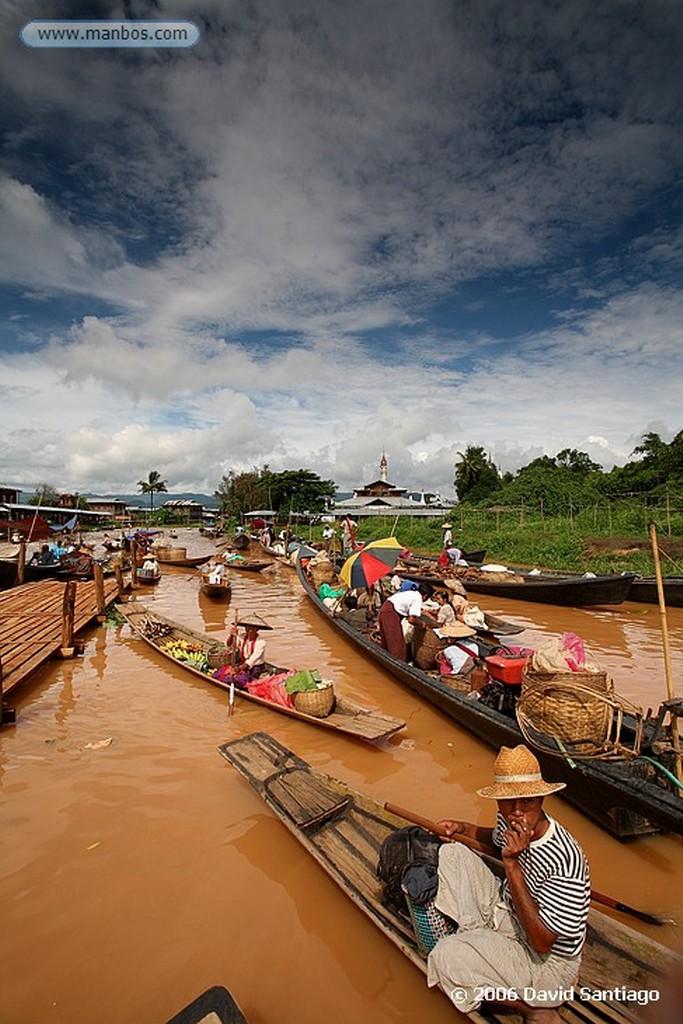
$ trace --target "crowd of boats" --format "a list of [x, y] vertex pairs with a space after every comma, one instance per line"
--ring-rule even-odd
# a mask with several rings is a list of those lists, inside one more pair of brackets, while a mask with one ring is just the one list
[[[645, 713], [620, 697], [599, 671], [554, 671], [539, 683], [531, 649], [516, 646], [521, 627], [485, 612], [468, 629], [474, 669], [466, 673], [442, 673], [438, 655], [459, 633], [438, 630], [428, 618], [417, 625], [409, 658], [401, 659], [384, 647], [377, 626], [377, 611], [392, 589], [421, 586], [426, 594], [481, 593], [579, 607], [622, 603], [636, 582], [633, 574], [606, 576], [535, 573], [487, 565], [470, 557], [464, 566], [400, 550], [391, 567], [368, 587], [352, 588], [344, 584], [342, 561], [331, 552], [286, 536], [271, 544], [258, 537], [260, 558], [248, 554], [254, 542], [242, 531], [228, 539], [218, 537], [214, 554], [187, 555], [187, 549], [148, 532], [115, 541], [105, 535], [102, 560], [81, 546], [77, 554], [107, 567], [127, 565], [142, 584], [158, 582], [166, 565], [196, 571], [202, 591], [215, 601], [229, 597], [231, 572], [262, 573], [278, 562], [295, 570], [304, 592], [328, 625], [395, 678], [494, 749], [526, 742], [534, 751], [545, 775], [567, 784], [563, 796], [614, 837], [623, 840], [660, 832], [683, 834], [683, 805], [677, 723], [683, 700], [670, 700]], [[224, 744], [220, 752], [249, 782], [317, 860], [399, 948], [422, 970], [426, 965], [409, 918], [384, 906], [374, 866], [383, 839], [405, 821], [335, 780], [321, 775], [268, 734], [258, 733]], [[301, 686], [287, 688], [296, 670], [266, 660], [256, 686], [237, 686], [227, 667], [233, 654], [228, 644], [161, 615], [139, 600], [129, 600], [118, 607], [136, 635], [163, 657], [227, 693], [230, 708], [236, 699], [254, 702], [277, 712], [375, 744], [405, 729], [406, 722], [359, 705], [335, 689], [333, 681], [310, 678]], [[667, 950], [594, 908], [581, 981], [593, 985], [617, 978], [626, 989], [653, 977], [672, 962]], [[601, 1021], [637, 1020], [627, 1002], [616, 998], [600, 1000]], [[51, 561], [41, 546], [39, 557], [26, 561], [26, 568], [57, 575], [69, 571], [61, 557]], [[586, 1021], [579, 996], [568, 1001], [562, 1012], [565, 1021]], [[647, 920], [648, 914], [619, 906]], [[327, 704], [315, 703], [326, 689]], [[427, 658], [416, 658], [418, 645]], [[322, 577], [312, 567], [324, 565]]]

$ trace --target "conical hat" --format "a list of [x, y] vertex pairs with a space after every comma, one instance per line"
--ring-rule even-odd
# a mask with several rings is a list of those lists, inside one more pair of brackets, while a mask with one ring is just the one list
[[482, 797], [499, 800], [532, 797], [542, 797], [566, 788], [564, 783], [549, 783], [543, 780], [538, 760], [528, 748], [521, 744], [513, 748], [502, 747], [494, 763], [494, 784], [476, 791]]
[[258, 629], [271, 630], [273, 627], [266, 622], [262, 617], [254, 613], [248, 613], [240, 617], [236, 624], [239, 626], [246, 627], [250, 627]]
[[463, 622], [456, 622], [439, 627], [439, 633], [443, 636], [449, 638], [462, 638], [474, 636], [477, 631]]

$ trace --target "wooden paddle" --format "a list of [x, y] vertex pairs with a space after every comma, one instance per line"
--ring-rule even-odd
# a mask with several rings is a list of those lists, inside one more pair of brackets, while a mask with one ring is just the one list
[[[648, 924], [660, 926], [675, 923], [673, 920], [634, 908], [603, 894], [591, 889], [590, 897], [593, 902], [606, 906], [643, 921]], [[441, 835], [437, 823], [389, 802], [384, 802], [384, 809], [437, 835]], [[450, 837], [443, 837], [461, 843], [500, 862], [500, 851], [496, 847], [485, 845], [465, 835], [456, 834]]]

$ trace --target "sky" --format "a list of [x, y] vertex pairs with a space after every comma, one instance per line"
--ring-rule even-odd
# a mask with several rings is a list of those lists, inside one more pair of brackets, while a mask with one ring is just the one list
[[[386, 451], [392, 483], [453, 498], [454, 465], [467, 444], [482, 445], [502, 471], [514, 471], [540, 455], [578, 447], [606, 468], [626, 462], [644, 431], [655, 430], [668, 442], [683, 426], [683, 242], [682, 217], [683, 6], [676, 0], [370, 0], [138, 0], [87, 2], [4, 0], [0, 17], [0, 482], [32, 490], [39, 482], [81, 493], [128, 493], [154, 469], [173, 491], [213, 492], [224, 474], [260, 467], [310, 469], [345, 490], [378, 477], [381, 452]], [[30, 48], [18, 36], [31, 19], [191, 20], [200, 33], [193, 48]]]

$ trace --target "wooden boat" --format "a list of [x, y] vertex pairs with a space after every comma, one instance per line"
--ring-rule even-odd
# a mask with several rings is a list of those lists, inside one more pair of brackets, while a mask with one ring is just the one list
[[[557, 757], [540, 749], [534, 749], [542, 768], [568, 787], [560, 794], [620, 840], [660, 831], [672, 831], [683, 835], [683, 801], [664, 772], [660, 773], [648, 762], [641, 759], [629, 761], [580, 760], [575, 762], [558, 752]], [[435, 672], [426, 672], [395, 657], [383, 648], [346, 613], [333, 615], [316, 594], [299, 559], [297, 569], [301, 584], [314, 605], [329, 624], [396, 678], [449, 716], [460, 725], [496, 750], [503, 745], [513, 746], [526, 741], [514, 716], [514, 705], [506, 713], [449, 684], [447, 676], [441, 677]], [[662, 738], [661, 721], [656, 715], [644, 719], [641, 751], [661, 763], [663, 755], [655, 759], [652, 744]], [[625, 736], [634, 727], [626, 715], [624, 722]]]
[[222, 986], [214, 986], [200, 995], [172, 1018], [167, 1024], [249, 1024], [231, 994]]
[[142, 568], [138, 569], [137, 574], [137, 579], [140, 584], [153, 585], [159, 582], [161, 578], [161, 573], [158, 566], [156, 570], [150, 569], [146, 570]]
[[[375, 741], [385, 739], [405, 727], [405, 722], [399, 719], [368, 710], [337, 694], [334, 710], [324, 718], [319, 718], [262, 698], [243, 690], [235, 689], [236, 696], [306, 722], [369, 741]], [[215, 678], [210, 674], [214, 670], [201, 671], [190, 664], [173, 657], [160, 645], [167, 640], [189, 641], [207, 654], [217, 648], [216, 639], [177, 623], [153, 612], [143, 604], [131, 602], [117, 606], [139, 637], [157, 652], [197, 677], [226, 691], [230, 689], [229, 683]], [[273, 675], [283, 673], [285, 669], [269, 664], [267, 667]], [[267, 678], [264, 673], [260, 680]]]
[[236, 555], [235, 556], [223, 555], [224, 564], [231, 569], [247, 572], [261, 572], [271, 566], [271, 561], [267, 560], [251, 559]]
[[515, 572], [509, 580], [502, 578], [502, 573], [491, 573], [474, 568], [464, 568], [450, 567], [444, 570], [425, 573], [411, 568], [395, 570], [399, 576], [432, 585], [443, 585], [445, 579], [451, 578], [458, 579], [469, 593], [481, 593], [499, 597], [578, 608], [602, 605], [613, 605], [622, 603], [628, 597], [635, 574], [631, 573], [588, 576], [525, 572]]
[[212, 574], [210, 570], [204, 569], [201, 574], [201, 581], [200, 586], [202, 593], [214, 598], [226, 598], [230, 596], [231, 592], [231, 584], [228, 575], [223, 575], [219, 580], [212, 579]]
[[[266, 733], [256, 733], [219, 746], [220, 753], [251, 785], [278, 818], [349, 897], [418, 968], [426, 973], [426, 961], [418, 946], [408, 914], [388, 908], [382, 901], [381, 883], [376, 875], [380, 846], [386, 837], [406, 822], [338, 780], [315, 770], [306, 762]], [[625, 1024], [641, 1022], [643, 1009], [636, 1001], [607, 994], [618, 991], [636, 992], [660, 988], [663, 976], [677, 965], [675, 953], [594, 907], [590, 909], [587, 941], [573, 998], [561, 1008], [560, 1015], [565, 1024]], [[520, 1021], [510, 1010], [486, 1005], [468, 1015], [476, 1023]], [[586, 1001], [580, 997], [583, 987], [591, 991]]]
[[[628, 600], [650, 604], [659, 604], [656, 578], [635, 577], [632, 581], [627, 597]], [[662, 579], [665, 604], [669, 607], [683, 607], [683, 576], [669, 576]]]
[[157, 560], [160, 564], [164, 564], [184, 568], [195, 568], [205, 563], [208, 555], [204, 554], [195, 556], [187, 556], [171, 557], [160, 554], [156, 554]]

